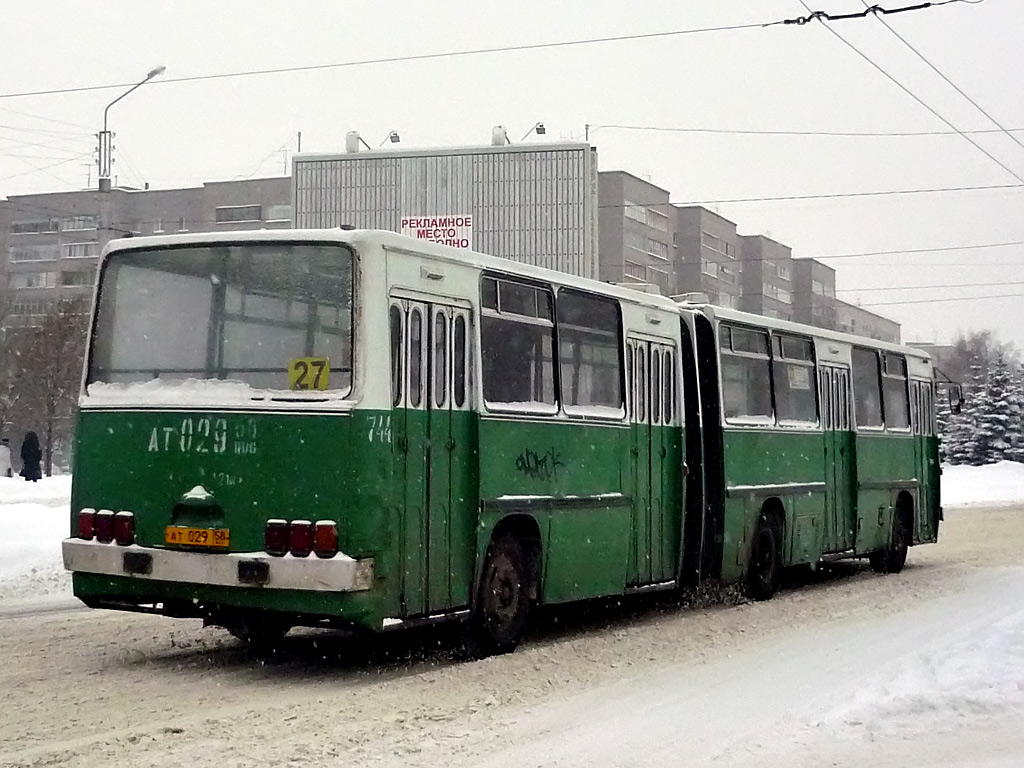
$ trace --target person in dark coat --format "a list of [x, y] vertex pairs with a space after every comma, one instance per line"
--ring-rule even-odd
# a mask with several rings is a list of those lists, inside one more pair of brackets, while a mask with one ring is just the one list
[[37, 481], [42, 478], [41, 465], [42, 453], [37, 435], [33, 430], [26, 433], [21, 448], [21, 457], [23, 464], [20, 474], [27, 481]]

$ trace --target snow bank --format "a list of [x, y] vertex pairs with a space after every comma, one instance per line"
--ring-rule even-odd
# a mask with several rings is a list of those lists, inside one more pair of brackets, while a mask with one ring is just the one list
[[977, 467], [958, 465], [944, 465], [942, 469], [941, 499], [944, 507], [1006, 505], [1024, 502], [1024, 464], [1010, 461], [1002, 461], [995, 464]]
[[54, 476], [32, 483], [19, 478], [0, 477], [0, 568], [0, 598], [19, 597], [34, 597], [69, 592], [69, 579], [63, 570], [60, 543], [69, 533], [69, 504], [71, 476]]

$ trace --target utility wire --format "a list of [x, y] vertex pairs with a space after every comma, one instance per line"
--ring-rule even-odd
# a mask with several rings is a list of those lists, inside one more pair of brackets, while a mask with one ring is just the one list
[[970, 4], [979, 4], [983, 0], [938, 0], [934, 2], [924, 2], [909, 6], [888, 9], [878, 5], [870, 6], [865, 2], [866, 9], [861, 12], [853, 12], [842, 14], [830, 14], [825, 11], [812, 11], [803, 3], [810, 15], [770, 23], [763, 26], [770, 26], [779, 24], [790, 25], [804, 25], [816, 20], [821, 22], [857, 19], [862, 19], [870, 15], [880, 18], [881, 15], [889, 15], [926, 9], [958, 2], [964, 2]]
[[[916, 48], [902, 36], [884, 19], [876, 15], [877, 20], [934, 72], [982, 114], [1003, 133], [1024, 150], [1024, 144], [1007, 129], [1002, 124], [940, 70]], [[861, 1], [867, 6], [866, 0]]]
[[941, 285], [894, 286], [886, 287], [857, 288], [837, 289], [837, 293], [862, 293], [886, 291], [909, 290], [954, 289], [973, 287], [982, 287], [1009, 286], [1024, 285], [1024, 281], [999, 281], [995, 282], [965, 283]]
[[[864, 138], [916, 137], [941, 136], [957, 136], [961, 134], [956, 131], [846, 131], [779, 130], [729, 129], [693, 127], [645, 126], [613, 124], [589, 124], [590, 132], [605, 129], [693, 134], [762, 136], [819, 137]], [[966, 130], [961, 133], [974, 135], [1013, 132], [1024, 132], [1024, 128], [1015, 128], [986, 129]]]
[[[864, 53], [846, 39], [830, 26], [822, 21], [824, 28], [871, 65], [883, 75], [945, 124], [954, 130], [977, 149], [1023, 184], [1024, 178], [989, 152], [940, 113], [917, 95]], [[812, 11], [804, 0], [799, 1], [810, 13]]]
[[[764, 23], [751, 23], [634, 34], [599, 37], [541, 43], [523, 44], [399, 56], [394, 56], [326, 64], [297, 66], [180, 77], [162, 78], [149, 86], [177, 83], [347, 68], [351, 67], [474, 56], [498, 53], [547, 50], [608, 43], [659, 39], [689, 35], [762, 28], [779, 24], [806, 24], [809, 20], [786, 20]], [[54, 95], [131, 87], [135, 83], [116, 83], [101, 85], [0, 93], [0, 99], [34, 96]], [[971, 2], [971, 0], [942, 0], [938, 2], [928, 2], [909, 7], [890, 10], [875, 7], [879, 13], [896, 13], [918, 10], [958, 2]], [[810, 12], [812, 18], [832, 18], [822, 12]], [[857, 16], [866, 16], [868, 12], [838, 17], [833, 18], [853, 18]]]
[[870, 307], [893, 306], [900, 305], [941, 303], [953, 301], [970, 301], [1003, 298], [1015, 298], [1024, 297], [1024, 293], [1010, 293], [1006, 294], [991, 294], [976, 296], [967, 296], [912, 300], [907, 300], [887, 302], [878, 302], [855, 305], [854, 306]]

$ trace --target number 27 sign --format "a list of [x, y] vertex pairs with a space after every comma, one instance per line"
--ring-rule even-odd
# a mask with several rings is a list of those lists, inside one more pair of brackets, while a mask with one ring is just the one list
[[330, 368], [329, 358], [324, 357], [293, 358], [289, 364], [289, 389], [294, 390], [325, 390], [329, 388]]

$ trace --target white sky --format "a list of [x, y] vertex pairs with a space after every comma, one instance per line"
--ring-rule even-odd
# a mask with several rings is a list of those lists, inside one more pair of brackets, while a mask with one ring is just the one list
[[[561, 48], [179, 83], [175, 78], [479, 48], [773, 21], [807, 14], [799, 0], [651, 0], [643, 4], [603, 0], [508, 3], [495, 0], [422, 0], [416, 3], [277, 1], [161, 2], [21, 3], [0, 30], [0, 195], [85, 188], [104, 107], [125, 88], [56, 95], [8, 97], [18, 92], [136, 82], [159, 63], [168, 71], [110, 109], [110, 128], [116, 132], [115, 172], [122, 183], [170, 187], [217, 180], [282, 174], [301, 130], [304, 151], [339, 151], [346, 131], [357, 129], [374, 146], [396, 128], [405, 147], [488, 143], [492, 124], [505, 124], [513, 141], [543, 120], [550, 139], [583, 138], [585, 124], [780, 131], [945, 131], [949, 128], [819, 24], [773, 27]], [[893, 137], [792, 137], [634, 131], [603, 128], [590, 131], [603, 170], [627, 169], [668, 189], [679, 202], [1020, 183], [1019, 188], [886, 197], [720, 204], [716, 209], [739, 224], [741, 233], [763, 233], [792, 246], [797, 257], [1024, 241], [1024, 184], [959, 136]], [[839, 296], [900, 320], [907, 340], [949, 340], [958, 330], [990, 328], [1024, 348], [1024, 246], [830, 260], [838, 270]], [[1024, 128], [1020, 83], [1024, 72], [1024, 4], [1017, 0], [984, 0], [883, 17], [892, 27], [1008, 129]], [[874, 18], [832, 24], [843, 36], [963, 131], [995, 127]], [[1024, 179], [1024, 148], [1002, 133], [972, 137]], [[861, 0], [808, 0], [809, 7], [839, 13], [864, 9]], [[869, 0], [892, 9], [917, 0]]]

